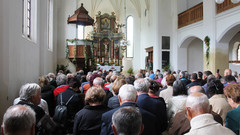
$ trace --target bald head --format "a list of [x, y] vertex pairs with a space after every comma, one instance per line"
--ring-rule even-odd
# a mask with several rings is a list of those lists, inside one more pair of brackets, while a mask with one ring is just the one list
[[204, 93], [205, 95], [205, 93], [204, 89], [200, 86], [192, 86], [190, 89], [189, 87], [188, 94], [189, 95], [196, 92]]
[[2, 127], [2, 131], [3, 135], [12, 135], [16, 134], [21, 135], [33, 135], [35, 130], [35, 124], [36, 120], [35, 117], [35, 113], [30, 107], [22, 105], [16, 105], [8, 108], [4, 115], [3, 120]]
[[231, 75], [232, 75], [232, 70], [230, 69], [225, 69], [224, 74], [224, 76]]
[[93, 81], [93, 86], [98, 87], [103, 87], [104, 86], [104, 82], [102, 78], [100, 77], [96, 77]]
[[190, 94], [187, 99], [186, 103], [186, 107], [188, 114], [188, 119], [190, 120], [194, 117], [198, 115], [205, 114], [205, 113], [209, 113], [210, 111], [210, 107], [208, 99], [206, 95], [202, 93], [198, 92], [196, 92], [191, 94]]

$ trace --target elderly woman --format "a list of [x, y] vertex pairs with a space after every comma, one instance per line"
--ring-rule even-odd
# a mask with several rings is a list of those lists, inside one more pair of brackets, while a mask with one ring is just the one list
[[102, 114], [108, 110], [102, 103], [104, 100], [106, 96], [106, 94], [102, 88], [98, 87], [91, 87], [87, 92], [85, 98], [85, 102], [89, 104], [90, 105], [87, 105], [75, 115], [74, 123], [73, 132], [74, 135], [83, 135], [81, 134], [88, 135], [96, 135], [100, 134], [102, 121], [101, 123]]
[[148, 93], [150, 97], [154, 98], [158, 98], [160, 97], [155, 94], [159, 91], [160, 85], [157, 81], [151, 80], [149, 80], [150, 84], [149, 91]]
[[223, 91], [224, 85], [220, 82], [221, 81], [217, 79], [213, 79], [213, 80], [207, 83], [207, 94], [209, 98], [210, 96], [209, 102], [211, 106], [212, 104], [212, 111], [213, 111], [221, 116], [221, 117], [223, 121], [223, 123], [225, 123], [225, 119], [227, 112], [231, 110], [232, 109], [230, 105], [229, 105], [225, 96], [223, 93]]
[[117, 77], [117, 78], [114, 82], [112, 88], [113, 92], [112, 92], [114, 96], [109, 99], [108, 102], [108, 107], [111, 108], [116, 108], [120, 106], [119, 100], [117, 94], [118, 96], [119, 89], [120, 89], [122, 85], [126, 84], [126, 80], [124, 79], [121, 78], [123, 77]]
[[[45, 114], [44, 110], [40, 107], [38, 105], [40, 104], [41, 100], [41, 89], [39, 85], [35, 83], [28, 83], [24, 85], [23, 85], [20, 90], [20, 102], [17, 103], [21, 105], [26, 105], [33, 109], [35, 113], [36, 117], [36, 122], [37, 124], [40, 120]], [[38, 130], [36, 127], [36, 132], [37, 134]]]
[[239, 135], [240, 119], [240, 85], [238, 84], [230, 84], [226, 89], [225, 87], [224, 94], [227, 96], [228, 102], [233, 109], [227, 113], [225, 121], [225, 123], [226, 121], [225, 126], [228, 128], [232, 130], [235, 134]]
[[186, 87], [184, 82], [180, 80], [178, 80], [173, 83], [173, 93], [172, 95], [173, 97], [169, 99], [168, 104], [167, 112], [168, 114], [168, 118], [171, 123], [172, 118], [179, 112], [183, 111], [185, 108], [186, 101], [187, 97], [187, 92]]

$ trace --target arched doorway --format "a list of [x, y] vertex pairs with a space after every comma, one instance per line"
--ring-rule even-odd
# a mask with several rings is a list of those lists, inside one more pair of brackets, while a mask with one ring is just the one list
[[203, 71], [203, 46], [203, 42], [200, 38], [193, 36], [192, 36], [185, 39], [180, 46], [179, 51], [179, 57], [178, 61], [179, 69], [182, 70], [186, 70], [190, 73], [196, 72], [199, 71]]

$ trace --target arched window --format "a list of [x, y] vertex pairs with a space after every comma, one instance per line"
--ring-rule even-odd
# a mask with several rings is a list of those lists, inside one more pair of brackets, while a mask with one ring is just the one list
[[134, 45], [133, 41], [134, 37], [133, 39], [133, 16], [129, 16], [127, 17], [126, 30], [127, 28], [126, 35], [128, 42], [129, 40], [129, 45], [127, 47], [127, 57], [133, 57], [133, 43]]
[[240, 43], [237, 48], [237, 61], [240, 61]]

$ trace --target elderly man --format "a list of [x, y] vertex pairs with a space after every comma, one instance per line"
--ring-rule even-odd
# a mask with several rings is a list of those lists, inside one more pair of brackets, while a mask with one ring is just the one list
[[96, 77], [93, 81], [93, 86], [102, 88], [102, 90], [103, 88], [106, 94], [106, 97], [104, 101], [103, 100], [103, 104], [107, 106], [108, 104], [109, 99], [114, 95], [108, 90], [104, 89], [104, 80], [100, 77]]
[[140, 135], [144, 128], [144, 125], [142, 123], [142, 116], [138, 109], [134, 107], [124, 107], [122, 108], [121, 108], [115, 112], [114, 113], [112, 117], [112, 128], [115, 135], [120, 135], [118, 134], [125, 135]]
[[158, 132], [158, 134], [160, 134], [164, 131], [166, 130], [167, 126], [167, 118], [166, 105], [163, 99], [164, 98], [153, 98], [148, 95], [149, 88], [150, 84], [146, 79], [140, 78], [134, 82], [134, 86], [137, 90], [138, 95], [138, 99], [136, 103], [139, 107], [144, 109], [152, 113], [157, 116], [157, 120], [159, 125]]
[[67, 84], [67, 76], [63, 74], [59, 74], [56, 79], [56, 80], [58, 87], [53, 90], [55, 91], [53, 91], [55, 99], [56, 99], [57, 95], [62, 92], [66, 90], [69, 86]]
[[200, 85], [201, 85], [199, 81], [198, 82], [198, 77], [197, 73], [192, 73], [191, 76], [191, 84], [190, 82], [187, 86], [186, 84], [187, 89], [188, 89], [193, 86]]
[[224, 74], [224, 76], [231, 75], [232, 75], [232, 70], [230, 69], [225, 69]]
[[191, 125], [191, 129], [190, 130], [186, 135], [202, 135], [206, 134], [211, 135], [234, 135], [234, 133], [230, 130], [218, 123], [214, 120], [212, 115], [210, 114], [211, 110], [207, 96], [201, 93], [197, 92], [188, 96], [186, 103], [186, 108], [187, 116], [189, 120]]
[[111, 93], [112, 91], [112, 87], [114, 82], [118, 76], [116, 75], [112, 75], [110, 79], [111, 84], [110, 82], [110, 84], [105, 86], [106, 87], [108, 88]]
[[[182, 111], [176, 114], [174, 118], [173, 117], [172, 125], [170, 126], [168, 134], [171, 135], [181, 135], [185, 133], [189, 132], [189, 131], [191, 127], [190, 128], [190, 123], [186, 116], [186, 114], [185, 110], [183, 111]], [[195, 86], [191, 87], [188, 91], [188, 93], [189, 95], [197, 92], [205, 93], [204, 89], [200, 86]], [[221, 124], [223, 124], [223, 122], [221, 116], [213, 112], [210, 113], [213, 115], [214, 120]]]
[[[136, 89], [132, 85], [128, 84], [124, 84], [119, 90], [118, 99], [119, 97], [120, 107], [114, 109], [107, 112], [102, 115], [102, 122], [101, 135], [106, 135], [113, 134], [113, 131], [111, 127], [112, 123], [112, 117], [113, 113], [117, 111], [118, 109], [129, 106], [133, 106], [136, 107], [137, 93]], [[144, 125], [144, 130], [142, 134], [145, 135], [156, 135], [157, 133], [157, 128], [158, 128], [156, 124], [156, 116], [149, 112], [143, 109], [139, 108], [142, 115], [142, 121]]]
[[22, 105], [15, 105], [17, 106], [12, 106], [8, 108], [4, 115], [3, 120], [3, 122], [1, 128], [2, 135], [34, 135], [35, 133], [35, 125], [36, 121], [35, 117], [35, 113], [30, 107]]

